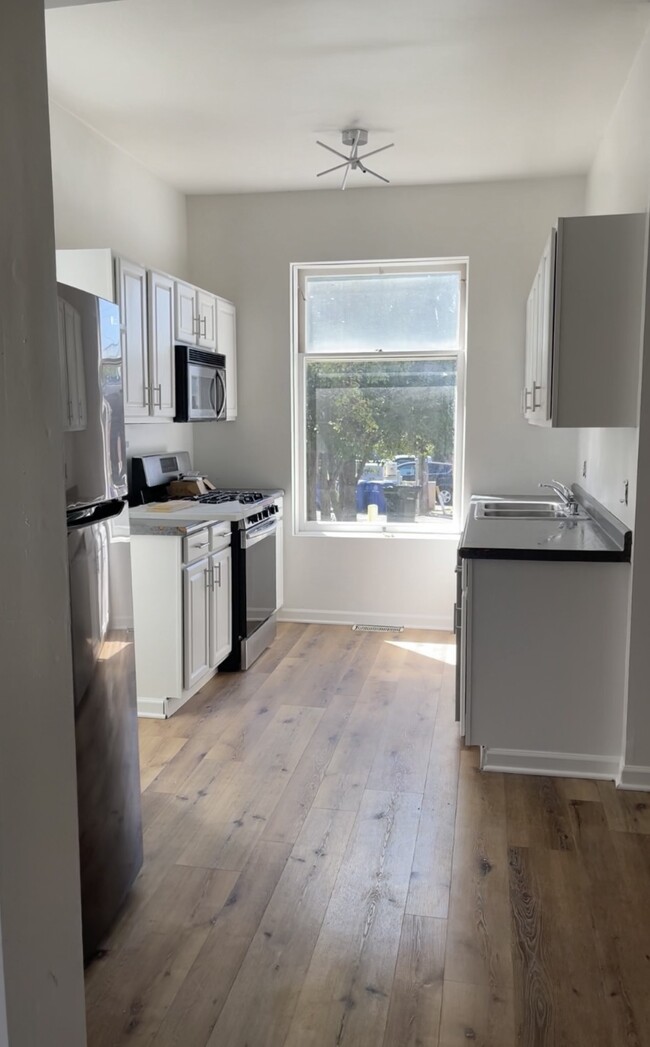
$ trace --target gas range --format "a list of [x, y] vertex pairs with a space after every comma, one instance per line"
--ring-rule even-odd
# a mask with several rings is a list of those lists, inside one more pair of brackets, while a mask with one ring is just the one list
[[178, 501], [180, 512], [192, 519], [202, 519], [202, 508], [210, 506], [210, 518], [230, 520], [237, 529], [248, 529], [276, 515], [278, 510], [275, 500], [281, 492], [277, 490], [264, 491], [238, 488], [221, 488], [201, 494], [170, 494], [170, 485], [191, 473], [191, 460], [188, 452], [174, 452], [169, 454], [134, 457], [131, 464], [131, 480], [129, 490], [129, 503], [134, 507], [157, 503]]

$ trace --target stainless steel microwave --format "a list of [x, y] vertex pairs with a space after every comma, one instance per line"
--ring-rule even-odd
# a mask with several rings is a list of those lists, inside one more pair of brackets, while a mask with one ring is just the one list
[[177, 344], [175, 348], [175, 380], [176, 412], [174, 420], [178, 422], [201, 421], [214, 421], [226, 418], [226, 357], [220, 354]]

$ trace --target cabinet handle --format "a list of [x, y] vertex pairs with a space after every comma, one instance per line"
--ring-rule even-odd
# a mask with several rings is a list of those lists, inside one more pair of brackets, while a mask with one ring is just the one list
[[220, 562], [216, 565], [218, 569], [218, 579], [217, 583], [219, 588], [221, 588], [222, 581], [221, 578], [221, 564]]
[[143, 406], [149, 408], [152, 402], [152, 387], [149, 385], [145, 385], [143, 392]]
[[206, 585], [209, 590], [214, 591], [214, 576], [212, 568], [209, 567], [204, 569], [204, 573], [206, 577]]
[[[161, 384], [160, 384], [153, 387], [153, 391], [154, 395], [153, 400], [154, 400], [153, 405], [154, 407], [158, 406], [158, 407], [162, 408], [162, 388]], [[158, 393], [158, 398], [157, 403], [155, 397], [156, 390]]]
[[207, 317], [199, 317], [199, 326], [202, 322], [203, 326], [203, 332], [199, 331], [199, 336], [207, 337]]
[[523, 399], [523, 407], [524, 413], [530, 410], [531, 408], [529, 401], [532, 396], [530, 389], [524, 388], [523, 393], [524, 394]]
[[538, 404], [536, 400], [536, 394], [538, 390], [541, 394], [542, 387], [534, 381], [533, 383], [532, 404], [533, 411], [542, 407], [541, 398]]
[[200, 317], [196, 317], [193, 313], [192, 320], [192, 335], [197, 334], [196, 335], [200, 336]]

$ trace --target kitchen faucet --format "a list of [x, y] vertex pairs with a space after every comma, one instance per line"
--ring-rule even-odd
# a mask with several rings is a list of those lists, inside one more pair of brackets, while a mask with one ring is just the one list
[[564, 504], [569, 515], [577, 515], [579, 510], [579, 504], [572, 490], [561, 482], [553, 480], [549, 482], [540, 482], [538, 486], [541, 488], [548, 488], [554, 491]]

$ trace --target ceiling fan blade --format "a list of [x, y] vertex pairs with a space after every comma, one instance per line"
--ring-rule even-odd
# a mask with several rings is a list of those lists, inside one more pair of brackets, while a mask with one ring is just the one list
[[341, 186], [341, 190], [345, 190], [347, 181], [351, 167], [351, 163], [346, 164], [346, 169], [344, 173], [343, 180]]
[[368, 173], [388, 184], [390, 184], [390, 180], [384, 177], [380, 175], [376, 172], [368, 168], [364, 165], [360, 163], [359, 165], [364, 174]]
[[374, 155], [378, 153], [394, 147], [394, 143], [392, 143], [366, 153], [358, 157], [359, 160], [363, 160], [370, 156]]
[[331, 168], [317, 173], [317, 177], [328, 174], [341, 168], [349, 165], [350, 161], [348, 160]]
[[324, 143], [318, 140], [316, 144], [326, 149], [345, 160], [351, 159], [344, 154]]

